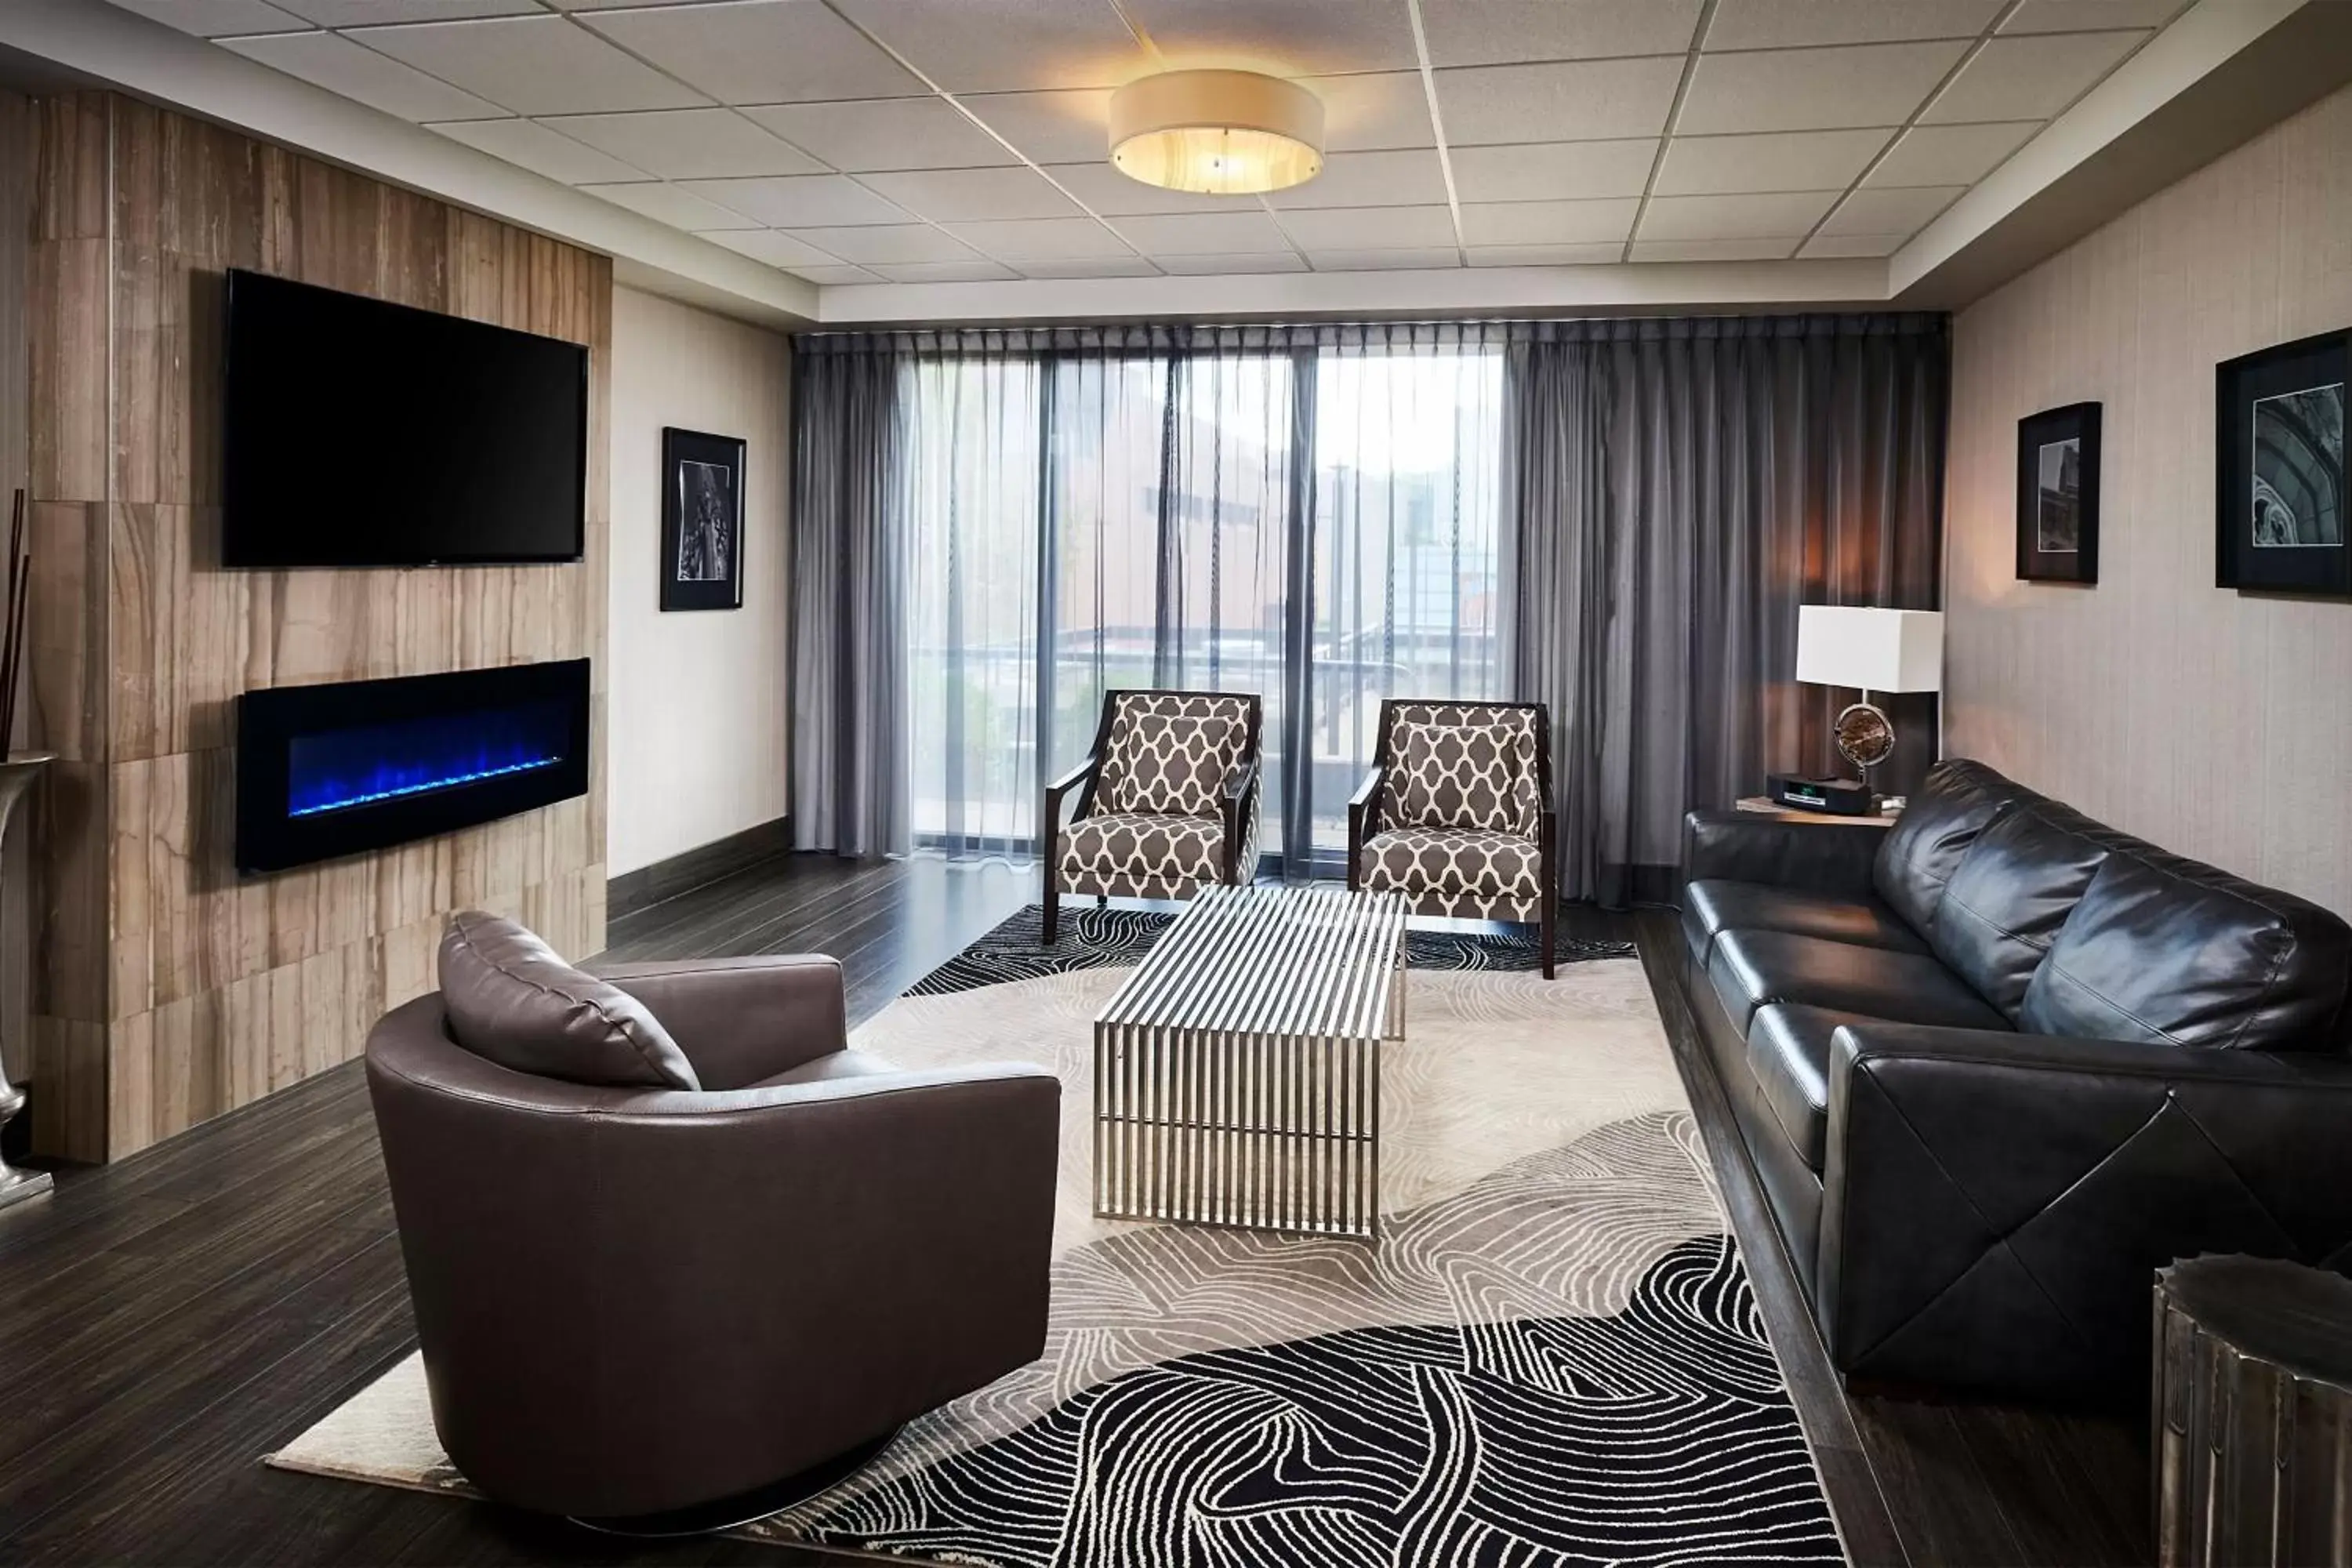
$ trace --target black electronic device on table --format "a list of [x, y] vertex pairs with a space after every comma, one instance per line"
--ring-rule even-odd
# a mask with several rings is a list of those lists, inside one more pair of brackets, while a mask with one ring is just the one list
[[1786, 774], [1771, 774], [1768, 781], [1768, 795], [1774, 804], [1786, 808], [1843, 816], [1873, 816], [1876, 808], [1874, 794], [1869, 786], [1858, 781], [1831, 778], [1812, 778]]

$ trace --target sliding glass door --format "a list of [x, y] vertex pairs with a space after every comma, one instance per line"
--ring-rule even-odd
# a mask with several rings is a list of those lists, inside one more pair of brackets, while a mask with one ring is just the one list
[[1501, 353], [1469, 328], [1380, 335], [1211, 334], [1206, 342], [913, 358], [902, 372], [914, 831], [918, 847], [964, 854], [1034, 854], [1041, 785], [1088, 753], [1106, 689], [1150, 686], [1257, 692], [1265, 705], [1262, 844], [1294, 873], [1337, 868], [1348, 801], [1368, 756], [1383, 697], [1500, 696]]

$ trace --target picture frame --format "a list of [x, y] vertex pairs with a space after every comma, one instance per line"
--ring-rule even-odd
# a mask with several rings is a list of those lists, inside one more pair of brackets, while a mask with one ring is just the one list
[[2216, 584], [2241, 591], [2352, 597], [2352, 520], [2348, 520], [2344, 435], [2347, 384], [2352, 382], [2352, 328], [2280, 344], [2222, 362], [2216, 367]]
[[2098, 571], [2102, 405], [2086, 401], [2043, 411], [2019, 420], [2015, 575], [2024, 581], [2096, 584]]
[[662, 433], [661, 610], [666, 611], [734, 609], [741, 607], [745, 456], [744, 439], [666, 426]]

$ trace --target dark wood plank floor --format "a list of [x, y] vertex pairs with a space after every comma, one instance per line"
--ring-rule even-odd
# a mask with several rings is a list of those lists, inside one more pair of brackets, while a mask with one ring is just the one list
[[[782, 1568], [843, 1561], [724, 1541], [625, 1544], [487, 1505], [269, 1471], [257, 1459], [333, 1408], [414, 1347], [413, 1325], [364, 1086], [354, 1063], [111, 1167], [68, 1174], [57, 1197], [0, 1217], [0, 1563], [740, 1563]], [[2147, 1562], [2145, 1458], [2131, 1424], [1980, 1407], [1847, 1399], [1834, 1382], [1776, 1244], [1670, 973], [1654, 961], [1651, 972], [1770, 1327], [1857, 1562], [1931, 1564], [2132, 1563]], [[853, 1020], [868, 1016], [973, 937], [1033, 899], [1031, 879], [1002, 868], [783, 857], [613, 923], [613, 958], [824, 950], [843, 959]], [[1573, 910], [1572, 933], [1618, 937], [1635, 924], [1647, 960], [1664, 957], [1671, 923]]]

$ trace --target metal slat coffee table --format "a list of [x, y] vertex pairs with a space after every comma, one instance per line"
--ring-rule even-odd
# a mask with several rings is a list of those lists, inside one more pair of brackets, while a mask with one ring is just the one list
[[1372, 1237], [1378, 1229], [1379, 1043], [1404, 1037], [1403, 903], [1401, 895], [1327, 889], [1209, 887], [1194, 899], [1095, 1019], [1095, 1211], [1097, 1215]]

